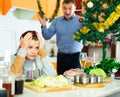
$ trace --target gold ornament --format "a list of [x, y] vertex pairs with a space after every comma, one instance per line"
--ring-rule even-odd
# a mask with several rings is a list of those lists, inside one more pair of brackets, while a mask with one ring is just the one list
[[99, 26], [98, 31], [100, 32], [104, 32], [105, 28], [104, 29], [104, 24], [103, 23], [99, 23]]
[[83, 26], [81, 30], [80, 28], [80, 32], [83, 34], [87, 34], [90, 30], [87, 26]]

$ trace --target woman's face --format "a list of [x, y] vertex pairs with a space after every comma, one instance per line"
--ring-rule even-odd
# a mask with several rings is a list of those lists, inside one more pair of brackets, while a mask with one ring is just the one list
[[76, 8], [74, 4], [72, 3], [68, 3], [67, 5], [65, 2], [62, 6], [63, 13], [66, 19], [70, 19], [74, 13]]
[[28, 52], [26, 57], [30, 60], [34, 60], [38, 54], [40, 42], [37, 40], [31, 40], [28, 46], [27, 51]]

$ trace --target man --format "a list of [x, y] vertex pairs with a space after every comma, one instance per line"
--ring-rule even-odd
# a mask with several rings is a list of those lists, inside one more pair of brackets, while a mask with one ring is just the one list
[[79, 52], [80, 54], [82, 47], [83, 49], [83, 46], [81, 42], [78, 42], [72, 39], [73, 33], [75, 32], [82, 27], [82, 25], [79, 21], [80, 16], [77, 16], [75, 13], [76, 6], [75, 5], [75, 1], [73, 0], [64, 0], [62, 4], [62, 8], [64, 16], [59, 17], [53, 20], [53, 21], [49, 27], [49, 28], [46, 27], [46, 23], [45, 19], [44, 19], [39, 16], [39, 20], [42, 26], [41, 25], [42, 30], [42, 34], [44, 38], [45, 39], [47, 40], [52, 38], [52, 35], [53, 37], [56, 33], [57, 46], [58, 48], [57, 61], [57, 71], [58, 75], [61, 74], [62, 74], [67, 70], [74, 68], [81, 68], [79, 61]]

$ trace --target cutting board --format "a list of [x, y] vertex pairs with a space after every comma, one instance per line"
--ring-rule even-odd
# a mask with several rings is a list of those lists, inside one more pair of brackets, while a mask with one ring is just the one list
[[105, 78], [104, 79], [104, 83], [110, 83], [111, 82], [111, 78], [109, 77]]
[[103, 86], [107, 83], [110, 83], [111, 82], [111, 78], [109, 77], [105, 78], [104, 77], [104, 82], [102, 83], [97, 83], [91, 84], [87, 84], [75, 83], [75, 87], [76, 86], [87, 88], [100, 88], [105, 87]]
[[75, 86], [78, 86], [86, 88], [100, 88], [104, 87], [104, 83], [100, 83], [88, 84], [84, 84], [76, 83]]
[[65, 87], [54, 87], [40, 88], [30, 84], [29, 82], [25, 82], [24, 85], [25, 87], [32, 90], [36, 92], [41, 92], [39, 93], [44, 92], [53, 92], [58, 91], [71, 90], [75, 90], [76, 88], [76, 86], [70, 85], [69, 85]]

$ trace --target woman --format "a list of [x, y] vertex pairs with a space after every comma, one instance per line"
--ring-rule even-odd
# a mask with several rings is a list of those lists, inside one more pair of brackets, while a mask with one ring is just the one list
[[41, 39], [42, 40], [38, 33], [39, 32], [33, 31], [27, 31], [21, 35], [20, 40], [20, 45], [16, 55], [13, 61], [13, 63], [11, 67], [11, 71], [16, 74], [21, 74], [23, 73], [25, 77], [25, 80], [30, 80], [37, 79], [39, 76], [44, 75], [55, 76], [56, 74], [55, 70], [53, 66], [49, 61], [49, 57], [48, 57], [46, 52], [44, 48], [43, 47], [42, 43]]

